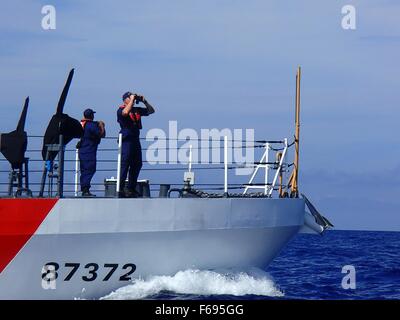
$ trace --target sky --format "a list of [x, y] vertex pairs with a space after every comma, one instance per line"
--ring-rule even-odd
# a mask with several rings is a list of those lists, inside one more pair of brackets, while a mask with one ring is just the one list
[[[26, 129], [30, 135], [42, 135], [55, 108], [69, 69], [74, 67], [76, 71], [64, 112], [80, 120], [84, 108], [91, 107], [97, 111], [95, 118], [105, 120], [109, 136], [118, 134], [115, 111], [121, 101], [121, 94], [128, 90], [143, 93], [157, 110], [155, 115], [145, 119], [143, 136], [152, 128], [168, 129], [168, 121], [176, 119], [179, 128], [231, 128], [254, 129], [256, 139], [291, 139], [294, 132], [295, 73], [298, 66], [302, 67], [301, 107], [300, 189], [338, 229], [377, 230], [400, 230], [400, 171], [398, 123], [399, 111], [400, 2], [396, 0], [295, 1], [234, 0], [204, 1], [47, 1], [3, 1], [0, 17], [0, 131], [7, 132], [15, 128], [25, 96], [29, 95], [31, 100]], [[42, 30], [42, 7], [49, 4], [56, 8], [56, 30]], [[356, 8], [356, 30], [342, 29], [342, 8], [347, 4]], [[152, 181], [167, 181], [160, 173], [142, 172], [141, 177], [150, 176]], [[199, 181], [221, 181], [221, 176], [199, 174]], [[30, 139], [29, 148], [38, 147], [41, 142]], [[99, 174], [95, 178], [101, 182], [106, 176]], [[8, 167], [2, 162], [2, 170]]]

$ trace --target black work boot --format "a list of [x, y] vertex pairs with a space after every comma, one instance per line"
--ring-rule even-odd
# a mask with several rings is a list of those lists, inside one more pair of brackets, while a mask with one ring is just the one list
[[118, 198], [125, 198], [126, 197], [124, 192], [118, 192], [117, 195]]
[[138, 192], [137, 191], [132, 189], [128, 189], [125, 194], [126, 198], [138, 198], [139, 196]]
[[95, 195], [91, 193], [90, 194], [89, 188], [86, 188], [82, 189], [82, 197], [95, 197]]

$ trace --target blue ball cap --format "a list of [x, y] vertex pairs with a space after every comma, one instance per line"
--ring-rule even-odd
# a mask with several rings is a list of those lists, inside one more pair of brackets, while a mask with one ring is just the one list
[[129, 92], [125, 92], [122, 97], [123, 102], [125, 99], [131, 97], [129, 96], [133, 94], [132, 93], [128, 91]]
[[85, 110], [83, 114], [85, 118], [92, 118], [96, 112], [89, 108]]

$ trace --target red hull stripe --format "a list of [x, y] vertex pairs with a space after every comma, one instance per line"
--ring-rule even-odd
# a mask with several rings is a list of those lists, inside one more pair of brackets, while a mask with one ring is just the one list
[[57, 199], [0, 199], [0, 274], [4, 269], [18, 253], [36, 231], [53, 207], [57, 201]]

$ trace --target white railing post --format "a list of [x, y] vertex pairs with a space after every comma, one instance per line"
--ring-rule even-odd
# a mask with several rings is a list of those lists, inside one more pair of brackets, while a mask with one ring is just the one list
[[75, 197], [78, 197], [78, 191], [79, 173], [79, 149], [76, 149], [75, 158], [75, 174], [74, 191]]
[[[284, 184], [285, 180], [285, 173], [287, 166], [286, 157], [287, 159], [287, 151], [283, 156], [282, 154], [283, 159], [282, 166], [282, 186]], [[288, 140], [286, 137], [284, 140], [284, 144], [287, 148], [288, 146]], [[282, 191], [283, 190], [283, 186], [282, 187]]]
[[287, 139], [285, 137], [284, 142], [284, 149], [275, 174], [271, 187], [268, 194], [271, 196], [277, 181], [279, 174], [282, 169], [283, 161], [286, 155], [288, 147]]
[[226, 196], [228, 193], [228, 140], [227, 136], [224, 136], [224, 192]]
[[190, 145], [189, 148], [189, 166], [188, 171], [191, 172], [192, 166], [192, 145]]
[[122, 150], [122, 134], [120, 133], [118, 137], [118, 149], [117, 168], [117, 175], [116, 188], [117, 196], [120, 191], [120, 187], [121, 171]]
[[261, 164], [265, 161], [266, 162], [268, 162], [268, 157], [267, 153], [269, 152], [269, 144], [268, 142], [268, 147], [264, 152], [260, 160], [260, 164], [256, 165], [255, 169], [254, 170], [247, 186], [246, 186], [244, 191], [243, 194], [246, 194], [248, 190], [248, 189], [253, 188], [258, 188], [256, 189], [263, 188], [264, 190], [265, 186], [251, 186], [257, 174], [259, 169], [268, 165], [266, 164]]
[[269, 163], [269, 143], [266, 143], [265, 148], [266, 148], [265, 155], [265, 164], [266, 162], [265, 171], [265, 176], [264, 195], [267, 195], [269, 186], [268, 187], [268, 182], [269, 166], [268, 161]]

